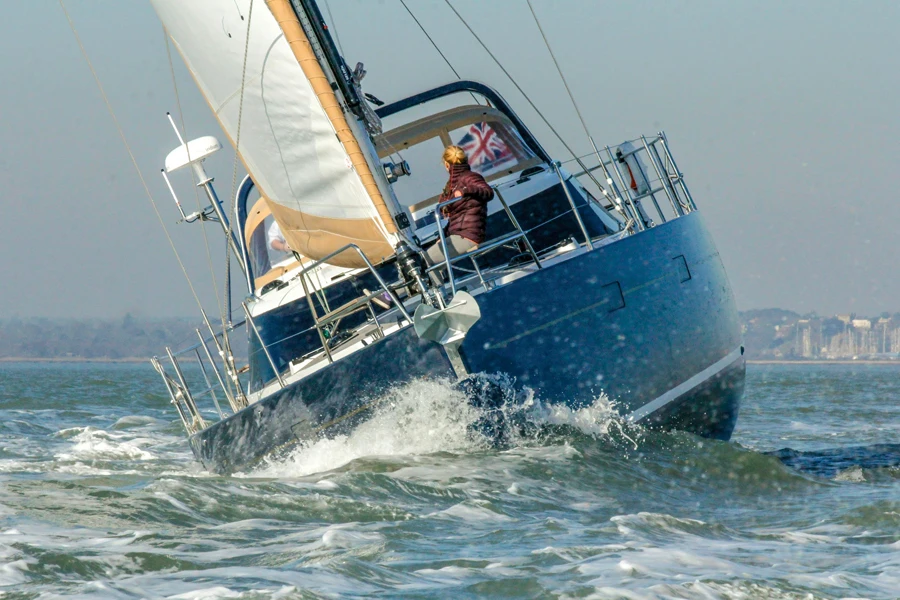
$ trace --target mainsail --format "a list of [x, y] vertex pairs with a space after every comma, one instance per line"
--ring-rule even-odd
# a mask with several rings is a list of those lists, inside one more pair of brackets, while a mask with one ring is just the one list
[[[352, 134], [331, 89], [287, 0], [150, 0], [201, 91], [233, 145], [239, 143], [237, 151], [294, 251], [316, 260], [351, 242], [358, 245], [375, 263], [393, 254], [391, 238], [396, 229], [359, 145]], [[340, 266], [355, 267], [363, 265], [356, 252], [345, 252], [329, 262]]]

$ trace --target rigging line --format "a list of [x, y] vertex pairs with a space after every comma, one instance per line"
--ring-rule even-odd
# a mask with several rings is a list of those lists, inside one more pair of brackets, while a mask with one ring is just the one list
[[[445, 0], [445, 2], [463, 24], [511, 82], [541, 119], [565, 148], [575, 159], [584, 170], [588, 170], [585, 164], [579, 159], [577, 154], [572, 149], [524, 91], [521, 87], [495, 56], [462, 16], [453, 6], [449, 0]], [[592, 176], [592, 180], [599, 185], [599, 184]]]
[[[233, 235], [233, 226], [235, 218], [235, 203], [231, 199], [236, 198], [237, 184], [237, 170], [239, 158], [239, 147], [242, 122], [247, 63], [254, 3], [254, 0], [250, 0], [247, 17], [247, 22], [239, 101], [238, 118], [235, 142], [231, 193], [229, 197], [229, 210], [228, 225], [226, 229], [225, 250], [225, 280], [223, 288], [224, 305], [230, 308], [231, 280], [231, 246], [230, 242]], [[226, 356], [223, 356], [223, 360], [227, 360], [231, 369], [230, 373], [235, 389], [240, 390], [236, 366], [234, 360], [234, 355], [228, 335], [223, 335], [223, 344]], [[227, 331], [228, 327], [232, 322], [231, 312], [226, 308], [222, 314], [228, 318], [222, 321], [223, 332]], [[245, 269], [248, 268], [245, 261]]]
[[[239, 149], [242, 121], [247, 64], [254, 0], [250, 0], [248, 12], [241, 80], [237, 126], [236, 130], [231, 193], [229, 197], [229, 216], [225, 246], [225, 283], [223, 295], [230, 294], [231, 248], [230, 241], [234, 221], [235, 203], [230, 200], [236, 197], [238, 164], [240, 155]], [[227, 320], [231, 322], [231, 314], [227, 314]], [[228, 306], [230, 302], [226, 301], [224, 305]], [[223, 328], [225, 324], [223, 320]]]
[[202, 304], [171, 237], [147, 183], [140, 168], [104, 89], [71, 18], [62, 0], [58, 0], [82, 54], [90, 70], [108, 111], [111, 117], [149, 200], [188, 284], [192, 294], [199, 308], [203, 312]]
[[[230, 342], [225, 315], [227, 304], [223, 304], [217, 293], [218, 287], [209, 241], [206, 229], [206, 223], [201, 219], [200, 221], [209, 267], [213, 289], [216, 290], [215, 296], [222, 326], [223, 345], [231, 352]], [[162, 25], [168, 61], [179, 119], [186, 139], [187, 131], [174, 68], [167, 28]], [[198, 211], [201, 215], [203, 211], [194, 170], [190, 169], [192, 181], [195, 183], [194, 188]], [[235, 396], [239, 395], [231, 379], [226, 377], [227, 385], [231, 394]], [[186, 142], [185, 147], [189, 162], [191, 160], [190, 151]], [[234, 369], [233, 360], [229, 368]], [[222, 356], [222, 361], [226, 360], [227, 356]], [[226, 247], [229, 241], [226, 237]]]
[[331, 25], [331, 30], [333, 31], [336, 43], [337, 43], [338, 49], [342, 57], [344, 56], [344, 52], [341, 44], [336, 25], [328, 0], [324, 0], [325, 7], [328, 14]]
[[[461, 76], [452, 65], [448, 59], [425, 29], [424, 27], [408, 6], [404, 0], [400, 0], [401, 5], [403, 6], [438, 53], [453, 73], [457, 80], [462, 80]], [[480, 103], [474, 93], [470, 93], [476, 103], [480, 105]]]
[[[184, 135], [187, 136], [186, 128], [174, 68], [169, 41], [168, 31], [164, 25], [162, 26], [166, 48], [167, 57], [174, 91], [178, 113]], [[217, 290], [218, 288], [206, 227], [206, 223], [201, 219], [200, 221], [203, 238], [208, 260], [213, 289]], [[203, 212], [203, 208], [201, 205], [198, 186], [194, 185], [195, 196], [199, 214]], [[220, 316], [223, 312], [223, 306], [219, 298], [217, 293], [215, 294]], [[188, 161], [191, 161], [190, 152], [186, 143], [185, 147], [188, 157]], [[191, 178], [196, 184], [193, 169], [191, 169]]]
[[[588, 138], [598, 161], [598, 166], [603, 172], [612, 191], [614, 196], [619, 195], [597, 147], [587, 125], [578, 105], [546, 36], [532, 5], [531, 0], [526, 0], [535, 22], [547, 49], [561, 79], [578, 117], [581, 123], [585, 133]], [[578, 157], [573, 155], [574, 158], [585, 172], [585, 173], [605, 196], [609, 196], [607, 192], [593, 174], [593, 172], [587, 168], [581, 159], [589, 155]]]
[[[230, 197], [234, 197], [236, 193], [237, 175], [237, 168], [239, 160], [239, 146], [242, 122], [242, 117], [245, 87], [246, 87], [246, 74], [253, 9], [254, 0], [250, 0], [247, 19], [247, 28], [245, 38], [245, 44], [242, 69], [238, 116], [235, 140], [235, 155], [233, 163], [233, 167], [232, 188]], [[229, 220], [229, 230], [231, 226], [231, 220]]]
[[529, 8], [547, 49], [560, 77], [586, 134], [590, 139], [591, 135], [573, 94], [563, 73], [536, 14], [533, 7], [531, 0], [526, 0]]

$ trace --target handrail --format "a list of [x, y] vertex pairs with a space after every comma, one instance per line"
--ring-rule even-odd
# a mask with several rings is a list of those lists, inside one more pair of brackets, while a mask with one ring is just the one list
[[[189, 346], [181, 349], [173, 353], [174, 357], [178, 357], [182, 355], [187, 354], [201, 347], [199, 342]], [[246, 322], [242, 320], [227, 327], [227, 331], [232, 331], [237, 329]], [[217, 338], [221, 336], [223, 332], [220, 331], [215, 333], [215, 337]]]
[[[621, 185], [625, 192], [620, 196], [624, 199], [624, 206], [619, 206], [616, 200], [612, 205], [627, 218], [633, 218], [641, 230], [654, 225], [640, 201], [649, 197], [661, 224], [697, 209], [681, 173], [678, 169], [669, 149], [665, 133], [661, 131], [654, 136], [644, 136], [628, 141], [635, 146], [625, 151], [607, 146], [602, 149], [607, 158], [598, 154], [596, 158], [598, 163], [573, 174], [575, 179], [585, 176], [592, 177], [592, 172], [600, 170], [606, 175], [607, 185], [611, 187], [615, 196], [619, 197], [617, 187]], [[633, 158], [637, 163], [643, 179], [648, 185], [648, 189], [639, 193], [630, 186], [632, 165], [627, 166], [621, 161]], [[668, 202], [660, 202], [657, 194], [664, 194]], [[601, 187], [601, 192], [608, 197], [606, 190]], [[666, 211], [662, 209], [661, 204], [667, 204]], [[667, 217], [669, 206], [672, 210]]]
[[567, 179], [564, 178], [558, 163], [554, 163], [554, 167], [563, 189], [565, 195], [570, 205], [577, 222], [585, 238], [585, 246], [588, 251], [593, 251], [593, 246], [591, 237], [573, 199], [567, 184]]
[[475, 258], [497, 247], [518, 239], [523, 239], [538, 269], [542, 268], [539, 258], [525, 232], [521, 227], [508, 205], [497, 188], [492, 186], [514, 228], [518, 233], [491, 241], [487, 246], [481, 245], [469, 251], [451, 258], [449, 255], [447, 243], [443, 227], [438, 216], [444, 207], [463, 200], [465, 196], [454, 197], [437, 204], [433, 211], [444, 258], [443, 263], [436, 264], [427, 269], [428, 273], [434, 272], [443, 267], [447, 270], [449, 284], [453, 295], [457, 293], [456, 284], [452, 269], [452, 264], [468, 258], [472, 260], [479, 277], [483, 282], [482, 274], [477, 264]]
[[381, 286], [391, 297], [397, 307], [405, 317], [411, 322], [412, 318], [406, 310], [402, 303], [400, 302], [398, 297], [375, 270], [373, 265], [360, 248], [355, 244], [350, 243], [342, 247], [323, 258], [312, 263], [307, 267], [301, 270], [300, 275], [301, 277], [330, 260], [336, 256], [352, 248], [357, 252], [365, 263], [368, 269], [373, 275]]
[[[205, 338], [198, 327], [194, 329], [199, 341], [177, 352], [167, 347], [165, 356], [174, 372], [174, 376], [167, 372], [161, 358], [154, 356], [151, 360], [152, 365], [162, 378], [171, 401], [175, 406], [186, 430], [191, 436], [209, 424], [198, 407], [197, 399], [208, 395], [219, 419], [225, 418], [225, 412], [216, 395], [217, 386], [223, 392], [233, 413], [237, 412], [247, 406], [247, 401], [233, 365], [233, 360], [227, 352], [218, 342], [218, 338], [243, 325], [246, 321], [243, 320], [215, 331], [207, 320], [206, 324], [210, 327], [209, 336]], [[206, 386], [199, 390], [193, 389], [182, 368], [182, 363], [185, 357], [197, 361], [202, 382]], [[209, 340], [216, 344], [215, 348], [219, 357], [217, 362], [214, 352], [210, 350]], [[222, 367], [228, 375], [223, 376]], [[214, 380], [210, 376], [210, 369]]]
[[[382, 278], [360, 248], [356, 245], [351, 243], [344, 246], [304, 268], [299, 274], [319, 338], [329, 363], [333, 362], [333, 357], [323, 330], [327, 324], [335, 321], [368, 304], [377, 329], [383, 331], [371, 306], [371, 300], [379, 294], [373, 293], [367, 293], [356, 300], [332, 311], [328, 308], [326, 313], [321, 317], [317, 314], [307, 282], [307, 274], [338, 255], [348, 250], [352, 249], [356, 251], [365, 263], [367, 268], [377, 281], [381, 289], [390, 296], [394, 304], [408, 322], [412, 323], [413, 319], [394, 291]], [[357, 305], [355, 303], [364, 297], [365, 301]], [[353, 305], [352, 311], [347, 312], [348, 305]]]

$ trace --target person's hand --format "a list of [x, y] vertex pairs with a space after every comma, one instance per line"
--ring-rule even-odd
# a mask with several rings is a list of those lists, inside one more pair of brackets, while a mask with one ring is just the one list
[[463, 195], [461, 191], [459, 190], [458, 190], [454, 193], [453, 197], [460, 197]]

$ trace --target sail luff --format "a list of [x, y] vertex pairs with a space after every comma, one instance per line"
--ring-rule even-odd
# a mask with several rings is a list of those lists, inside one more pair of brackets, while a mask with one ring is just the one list
[[337, 137], [344, 147], [364, 187], [377, 211], [387, 233], [397, 233], [391, 213], [380, 191], [360, 146], [347, 123], [346, 118], [326, 76], [315, 55], [289, 0], [266, 0], [266, 3], [284, 34], [290, 48], [310, 83], [326, 114], [334, 127]]

